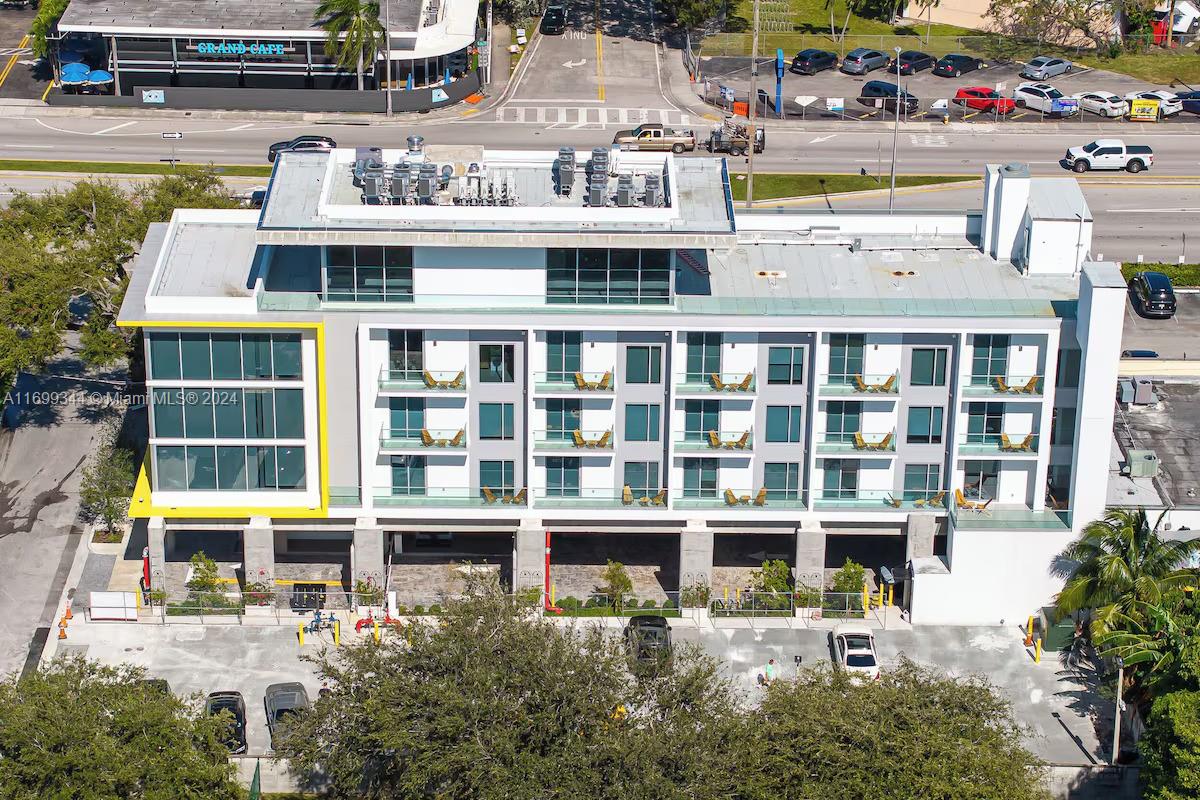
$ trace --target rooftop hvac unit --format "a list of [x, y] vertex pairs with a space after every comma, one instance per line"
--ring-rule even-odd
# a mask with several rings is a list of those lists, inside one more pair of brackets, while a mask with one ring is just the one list
[[645, 185], [644, 204], [649, 207], [659, 207], [662, 203], [663, 197], [661, 185], [661, 176], [657, 173], [648, 173], [645, 178]]
[[620, 175], [618, 179], [617, 188], [617, 205], [621, 207], [629, 207], [634, 205], [635, 195], [633, 180], [633, 175]]
[[1136, 377], [1134, 383], [1134, 389], [1133, 404], [1140, 405], [1152, 404], [1157, 401], [1153, 389], [1153, 383], [1151, 379], [1144, 377]]
[[1128, 450], [1128, 469], [1130, 478], [1152, 478], [1157, 477], [1159, 470], [1159, 460], [1155, 452], [1151, 450]]
[[606, 205], [607, 185], [607, 180], [603, 174], [598, 173], [594, 173], [589, 186], [589, 196], [588, 205], [592, 207], [602, 207]]
[[571, 147], [561, 147], [555, 165], [555, 178], [557, 193], [561, 196], [568, 196], [572, 193], [575, 176], [575, 150]]
[[437, 175], [436, 166], [432, 164], [426, 164], [421, 167], [418, 178], [417, 185], [418, 198], [423, 201], [432, 201], [434, 195], [437, 190]]

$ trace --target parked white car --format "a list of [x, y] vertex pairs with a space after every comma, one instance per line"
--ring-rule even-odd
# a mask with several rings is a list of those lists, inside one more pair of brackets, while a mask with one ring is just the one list
[[1085, 111], [1105, 117], [1116, 118], [1125, 116], [1129, 110], [1129, 102], [1110, 92], [1102, 90], [1077, 93], [1071, 96], [1079, 101], [1080, 108]]
[[1078, 113], [1078, 106], [1068, 109], [1058, 109], [1053, 105], [1056, 100], [1068, 99], [1063, 93], [1050, 84], [1037, 82], [1027, 82], [1018, 85], [1013, 92], [1013, 98], [1018, 108], [1029, 108], [1046, 114], [1055, 113], [1069, 116]]
[[1137, 99], [1156, 101], [1159, 105], [1159, 117], [1165, 117], [1180, 113], [1183, 108], [1183, 102], [1179, 100], [1174, 92], [1163, 90], [1148, 90], [1144, 91], [1136, 91], [1128, 93], [1125, 98], [1131, 101]]
[[834, 663], [835, 668], [848, 672], [851, 676], [870, 680], [879, 680], [880, 672], [873, 634], [869, 628], [854, 624], [839, 624], [832, 631]]

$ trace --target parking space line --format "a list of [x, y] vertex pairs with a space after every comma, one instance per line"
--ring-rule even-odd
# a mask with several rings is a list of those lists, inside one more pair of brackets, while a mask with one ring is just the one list
[[979, 115], [982, 111], [976, 111], [969, 114], [966, 114], [961, 118], [965, 120], [972, 118]]
[[[0, 75], [0, 87], [1, 89], [18, 60], [20, 53], [15, 51], [11, 56]], [[26, 47], [30, 38], [29, 34], [25, 34], [18, 45], [18, 51]]]

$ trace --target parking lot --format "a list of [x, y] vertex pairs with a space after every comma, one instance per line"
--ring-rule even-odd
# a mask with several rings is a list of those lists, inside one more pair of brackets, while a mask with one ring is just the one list
[[[165, 625], [79, 622], [72, 624], [69, 643], [75, 651], [107, 663], [129, 662], [143, 666], [155, 677], [165, 678], [177, 695], [204, 694], [220, 690], [239, 690], [247, 703], [249, 756], [268, 753], [269, 742], [263, 698], [268, 684], [300, 680], [313, 698], [321, 686], [310, 665], [299, 658], [333, 645], [329, 638], [309, 636], [303, 649], [298, 646], [295, 627], [179, 624]], [[922, 628], [876, 632], [882, 666], [894, 665], [902, 654], [956, 676], [986, 674], [1013, 703], [1018, 718], [1033, 731], [1028, 745], [1044, 759], [1058, 763], [1087, 763], [1102, 761], [1103, 721], [1098, 727], [1091, 718], [1112, 714], [1075, 673], [1064, 671], [1052, 653], [1036, 665], [1014, 628]], [[716, 628], [679, 619], [672, 624], [676, 647], [692, 642], [725, 665], [727, 676], [752, 703], [758, 695], [757, 677], [771, 657], [777, 660], [784, 677], [795, 674], [797, 655], [802, 667], [829, 662], [828, 630], [780, 627]]]
[[[909, 119], [924, 119], [936, 116], [929, 112], [935, 101], [952, 99], [959, 88], [978, 86], [998, 89], [1004, 96], [1011, 96], [1014, 87], [1029, 80], [1018, 75], [1023, 64], [986, 62], [984, 68], [955, 78], [938, 76], [926, 71], [898, 78], [880, 68], [864, 76], [844, 74], [838, 70], [828, 70], [809, 76], [786, 71], [782, 81], [783, 118], [823, 119], [844, 118], [848, 120], [863, 121], [893, 118], [890, 111], [863, 106], [857, 101], [863, 84], [873, 79], [897, 83], [919, 100], [919, 111], [909, 115]], [[1076, 66], [1071, 72], [1045, 81], [1067, 95], [1086, 91], [1103, 90], [1123, 97], [1131, 91], [1163, 88], [1126, 75]], [[721, 86], [732, 88], [740, 101], [748, 96], [751, 61], [749, 57], [705, 57], [700, 58], [703, 80], [697, 86], [697, 92], [704, 92], [707, 84], [707, 96], [719, 102]], [[773, 107], [775, 94], [774, 59], [759, 58], [758, 90], [767, 94], [770, 105], [759, 109], [764, 116], [778, 118], [781, 114]], [[1200, 115], [1180, 112], [1157, 122], [1132, 122], [1122, 118], [1107, 120], [1117, 132], [1123, 126], [1194, 124], [1200, 120]], [[950, 120], [993, 121], [994, 114], [949, 104]], [[1010, 115], [997, 117], [1002, 121], [1033, 122], [1060, 117], [1028, 109], [1018, 109]], [[840, 114], [826, 111], [827, 98], [844, 99], [844, 112]], [[1071, 118], [1086, 122], [1105, 121], [1100, 116], [1082, 111]], [[800, 95], [818, 98], [805, 108], [795, 101]], [[788, 68], [794, 53], [784, 53]], [[937, 58], [943, 53], [931, 53]]]
[[48, 64], [34, 56], [31, 49], [32, 37], [28, 32], [37, 11], [32, 3], [7, 2], [0, 5], [0, 98], [40, 99], [47, 87], [51, 76]]
[[1200, 293], [1177, 293], [1177, 310], [1175, 315], [1168, 319], [1153, 319], [1141, 317], [1127, 301], [1126, 306], [1126, 316], [1122, 342], [1122, 348], [1126, 350], [1139, 349], [1153, 350], [1163, 359], [1197, 358], [1200, 354]]

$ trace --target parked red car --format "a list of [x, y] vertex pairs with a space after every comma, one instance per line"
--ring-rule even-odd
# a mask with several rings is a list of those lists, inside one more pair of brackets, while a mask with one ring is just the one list
[[981, 111], [1008, 114], [1014, 110], [1015, 104], [1013, 100], [1002, 96], [992, 88], [984, 87], [965, 87], [957, 90], [953, 102], [958, 105], [964, 105], [969, 108]]

